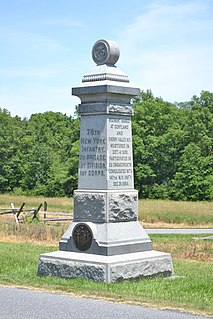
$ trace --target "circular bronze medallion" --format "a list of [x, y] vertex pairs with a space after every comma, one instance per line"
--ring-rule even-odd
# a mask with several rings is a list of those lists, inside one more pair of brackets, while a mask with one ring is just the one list
[[91, 229], [85, 224], [79, 224], [74, 228], [73, 233], [73, 238], [76, 248], [82, 251], [85, 251], [89, 249], [92, 243], [92, 238], [93, 238]]

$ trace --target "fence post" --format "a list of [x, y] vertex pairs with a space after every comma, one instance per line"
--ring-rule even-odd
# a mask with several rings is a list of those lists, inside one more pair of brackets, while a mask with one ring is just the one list
[[25, 202], [23, 202], [20, 208], [17, 213], [17, 218], [19, 218], [19, 216], [23, 209], [25, 205]]
[[36, 218], [39, 211], [42, 206], [42, 203], [41, 203], [38, 208], [34, 210], [33, 217], [34, 220]]
[[17, 225], [19, 225], [19, 223], [16, 213], [14, 205], [14, 203], [11, 203], [11, 206], [14, 218]]
[[44, 222], [46, 222], [46, 219], [45, 221], [47, 214], [46, 216], [47, 207], [47, 203], [48, 202], [44, 201]]

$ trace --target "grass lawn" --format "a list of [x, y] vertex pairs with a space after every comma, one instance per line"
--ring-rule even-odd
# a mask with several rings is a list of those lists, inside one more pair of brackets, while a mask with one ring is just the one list
[[[57, 246], [44, 246], [33, 243], [22, 243], [0, 242], [0, 258], [1, 262], [0, 273], [0, 284], [24, 286], [30, 287], [80, 295], [92, 296], [99, 298], [109, 298], [118, 301], [122, 301], [165, 308], [168, 307], [177, 308], [198, 313], [213, 315], [213, 263], [210, 261], [200, 261], [189, 259], [182, 259], [175, 257], [175, 252], [173, 258], [174, 268], [177, 278], [173, 279], [159, 277], [151, 279], [147, 279], [129, 280], [121, 282], [108, 284], [100, 283], [95, 283], [87, 280], [77, 279], [66, 279], [48, 276], [46, 277], [40, 277], [36, 275], [39, 255], [44, 252], [57, 250]], [[171, 240], [170, 236], [164, 235], [165, 236], [153, 235], [152, 238], [155, 248], [159, 245]], [[182, 245], [190, 238], [180, 235], [175, 239]]]

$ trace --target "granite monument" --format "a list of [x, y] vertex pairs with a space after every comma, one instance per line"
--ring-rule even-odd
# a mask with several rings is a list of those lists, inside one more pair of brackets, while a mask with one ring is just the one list
[[102, 282], [112, 282], [125, 279], [150, 276], [161, 274], [167, 276], [173, 273], [172, 261], [170, 254], [152, 250], [152, 243], [148, 235], [141, 225], [138, 220], [138, 194], [134, 187], [132, 143], [131, 120], [133, 109], [132, 98], [139, 94], [139, 89], [131, 86], [127, 75], [115, 66], [121, 52], [116, 42], [102, 39], [96, 42], [92, 49], [92, 57], [96, 65], [89, 74], [83, 76], [82, 83], [72, 89], [72, 94], [80, 98], [79, 113], [81, 118], [80, 135], [80, 147], [78, 181], [78, 188], [74, 193], [74, 219], [60, 241], [59, 246], [59, 251], [40, 255], [38, 270], [38, 275], [55, 275], [68, 278], [84, 278]]

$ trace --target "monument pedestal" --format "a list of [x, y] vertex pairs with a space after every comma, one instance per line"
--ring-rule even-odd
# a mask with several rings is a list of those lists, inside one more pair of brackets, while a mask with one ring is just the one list
[[80, 278], [92, 280], [98, 282], [103, 282], [108, 283], [128, 279], [132, 279], [140, 277], [149, 277], [158, 275], [169, 276], [173, 273], [171, 258], [170, 254], [160, 252], [152, 250], [148, 251], [110, 256], [103, 256], [95, 254], [80, 253], [65, 251], [58, 251], [40, 255], [39, 266], [39, 274], [42, 275], [50, 275], [49, 274], [66, 278]]
[[[59, 244], [59, 250], [79, 252], [79, 249], [85, 251], [89, 254], [95, 254], [108, 256], [150, 250], [152, 249], [152, 244], [150, 238], [138, 222], [138, 197], [137, 190], [131, 190], [76, 190], [74, 193], [74, 220], [73, 222], [63, 236]], [[72, 235], [80, 224], [77, 236], [79, 236], [79, 239]], [[80, 231], [83, 235], [82, 246], [81, 248], [81, 237], [79, 233]]]
[[172, 263], [170, 254], [153, 251], [150, 238], [138, 221], [138, 193], [134, 188], [132, 145], [131, 118], [133, 111], [133, 106], [130, 101], [135, 96], [139, 94], [139, 89], [130, 86], [128, 76], [114, 66], [119, 56], [119, 50], [117, 44], [111, 41], [101, 40], [95, 43], [92, 53], [93, 58], [97, 65], [89, 75], [84, 76], [81, 84], [72, 89], [72, 93], [82, 99], [79, 108], [79, 113], [81, 117], [80, 138], [80, 148], [78, 178], [78, 189], [74, 193], [74, 220], [59, 242], [59, 251], [40, 255], [38, 270], [38, 275], [55, 275], [68, 278], [82, 278], [91, 279], [95, 281], [112, 282], [119, 280], [141, 277], [154, 276], [160, 274], [167, 276], [173, 273]]

